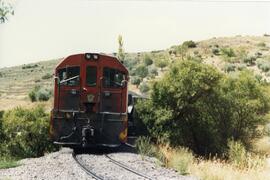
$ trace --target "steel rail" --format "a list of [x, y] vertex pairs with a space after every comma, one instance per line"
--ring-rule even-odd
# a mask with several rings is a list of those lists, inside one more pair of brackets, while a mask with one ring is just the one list
[[104, 178], [100, 176], [99, 176], [85, 167], [77, 158], [75, 153], [73, 151], [72, 156], [73, 158], [76, 162], [82, 169], [83, 170], [89, 175], [95, 179], [98, 180], [104, 180]]
[[120, 162], [113, 159], [109, 156], [106, 154], [105, 153], [105, 157], [109, 159], [110, 161], [111, 162], [129, 171], [139, 176], [143, 177], [147, 179], [152, 180], [152, 178], [137, 171], [131, 168]]

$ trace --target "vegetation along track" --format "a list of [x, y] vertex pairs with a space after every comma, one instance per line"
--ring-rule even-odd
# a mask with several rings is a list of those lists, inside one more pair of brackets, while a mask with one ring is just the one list
[[[143, 173], [139, 172], [128, 166], [110, 157], [109, 155], [105, 154], [105, 157], [110, 160], [108, 161], [130, 172], [142, 177], [146, 179], [152, 180], [152, 178], [148, 176]], [[77, 158], [77, 154], [74, 152], [73, 151], [72, 156], [78, 165], [89, 175], [95, 179], [100, 180], [107, 179], [102, 176], [98, 175], [94, 172], [92, 171], [88, 168]]]

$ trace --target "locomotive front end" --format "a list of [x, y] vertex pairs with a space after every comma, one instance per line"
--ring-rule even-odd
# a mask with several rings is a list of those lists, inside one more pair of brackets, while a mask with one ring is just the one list
[[67, 146], [77, 146], [81, 147], [94, 146], [118, 146], [122, 143], [126, 142], [127, 136], [127, 87], [128, 73], [126, 69], [116, 58], [104, 55], [87, 53], [85, 54], [73, 55], [62, 61], [57, 67], [55, 73], [54, 107], [51, 113], [50, 130], [51, 137], [56, 144], [61, 144]]

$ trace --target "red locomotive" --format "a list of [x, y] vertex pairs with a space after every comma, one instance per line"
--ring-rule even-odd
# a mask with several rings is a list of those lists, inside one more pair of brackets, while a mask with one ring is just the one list
[[106, 146], [115, 147], [127, 141], [127, 128], [128, 124], [127, 119], [127, 92], [128, 71], [117, 58], [102, 54], [90, 53], [80, 54], [72, 55], [66, 58], [56, 67], [55, 72], [54, 105], [51, 113], [50, 132], [51, 137], [54, 143], [72, 147], [76, 146], [80, 147], [95, 146]]

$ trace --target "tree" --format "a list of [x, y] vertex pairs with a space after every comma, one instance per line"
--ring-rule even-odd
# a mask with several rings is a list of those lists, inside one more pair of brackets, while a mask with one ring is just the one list
[[210, 66], [192, 61], [185, 60], [180, 63], [176, 63], [162, 79], [154, 83], [151, 90], [150, 99], [138, 103], [136, 108], [140, 119], [144, 122], [151, 136], [155, 139], [159, 139], [167, 141], [172, 145], [179, 146], [186, 146], [192, 149], [196, 153], [201, 154], [216, 153], [220, 155], [224, 154], [228, 149], [227, 145], [228, 139], [233, 139], [242, 143], [248, 148], [251, 141], [260, 136], [260, 132], [257, 126], [265, 124], [265, 116], [269, 109], [269, 100], [258, 81], [249, 72], [241, 71], [239, 77], [235, 78], [228, 77], [221, 73], [216, 69]]
[[159, 59], [158, 61], [157, 59], [155, 63], [157, 67], [161, 68], [161, 70], [164, 70], [162, 69], [168, 65], [168, 61], [167, 60], [163, 60]]
[[136, 69], [135, 71], [136, 75], [142, 78], [145, 78], [148, 74], [148, 69], [143, 65], [139, 65]]
[[125, 59], [125, 55], [123, 47], [123, 40], [122, 35], [119, 35], [118, 38], [118, 46], [119, 44], [118, 51], [118, 55], [117, 56], [120, 61], [124, 61]]
[[14, 11], [12, 7], [9, 3], [7, 3], [2, 0], [0, 0], [0, 24], [3, 23], [4, 23], [8, 20], [8, 16], [10, 15], [14, 15]]
[[145, 55], [144, 60], [144, 64], [147, 66], [151, 65], [152, 63], [153, 65], [153, 61], [149, 55]]

